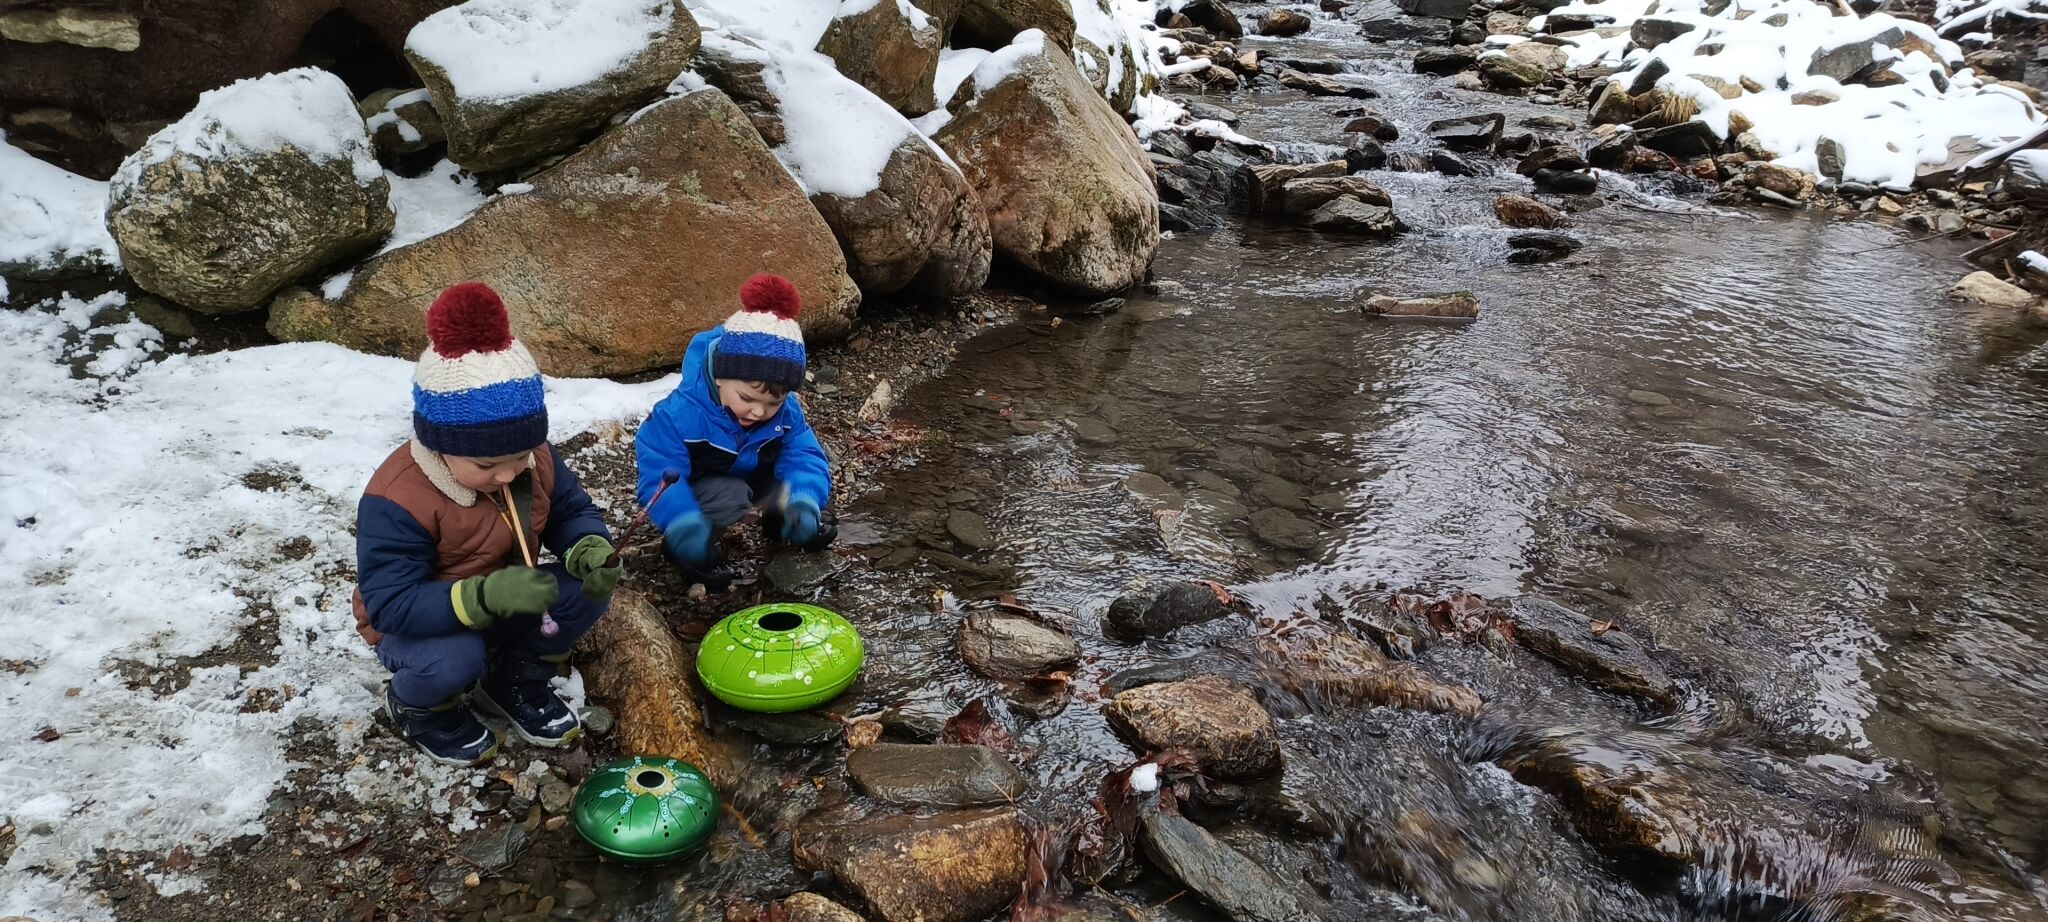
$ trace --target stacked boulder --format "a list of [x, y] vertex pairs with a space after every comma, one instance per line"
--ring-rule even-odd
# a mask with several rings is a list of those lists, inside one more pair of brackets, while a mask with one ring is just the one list
[[477, 278], [498, 288], [545, 372], [557, 375], [621, 375], [673, 364], [678, 343], [728, 314], [739, 282], [752, 272], [773, 271], [797, 282], [806, 333], [827, 338], [847, 329], [864, 295], [963, 296], [984, 285], [996, 257], [1047, 288], [1101, 297], [1143, 281], [1158, 243], [1160, 207], [1151, 163], [1122, 116], [1152, 84], [1150, 54], [1105, 7], [1076, 13], [1069, 0], [914, 4], [906, 0], [820, 5], [793, 18], [727, 5], [611, 0], [473, 0], [418, 12], [402, 46], [419, 86], [356, 90], [329, 72], [307, 68], [254, 78], [214, 92], [128, 157], [109, 186], [108, 228], [119, 257], [142, 288], [210, 314], [269, 309], [269, 330], [284, 340], [324, 340], [397, 356], [421, 349], [419, 311], [446, 284]]

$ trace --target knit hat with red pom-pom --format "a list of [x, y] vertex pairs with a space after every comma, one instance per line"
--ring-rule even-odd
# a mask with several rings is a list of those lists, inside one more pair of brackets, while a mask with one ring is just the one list
[[427, 450], [464, 457], [491, 458], [516, 454], [538, 447], [548, 436], [542, 377], [532, 356], [511, 334], [506, 308], [496, 292], [481, 282], [463, 282], [447, 289], [435, 299], [426, 316], [430, 347], [420, 355], [413, 388], [415, 437]]
[[786, 278], [762, 273], [749, 278], [740, 289], [741, 309], [723, 323], [723, 333], [714, 346], [711, 361], [712, 378], [759, 382], [791, 390], [799, 389], [805, 380], [806, 352], [802, 334], [797, 322], [800, 306], [797, 290]]

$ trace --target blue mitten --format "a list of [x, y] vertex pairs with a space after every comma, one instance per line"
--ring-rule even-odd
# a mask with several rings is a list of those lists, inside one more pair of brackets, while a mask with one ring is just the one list
[[814, 502], [804, 498], [797, 498], [790, 501], [784, 510], [781, 537], [785, 542], [801, 546], [809, 543], [817, 537], [820, 526], [820, 507]]
[[664, 540], [669, 553], [686, 565], [700, 568], [709, 565], [712, 559], [712, 526], [703, 514], [694, 512], [677, 519], [664, 530]]

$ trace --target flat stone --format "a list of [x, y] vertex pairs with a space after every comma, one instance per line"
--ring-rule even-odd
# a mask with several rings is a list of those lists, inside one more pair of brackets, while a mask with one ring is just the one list
[[946, 521], [947, 532], [961, 545], [974, 550], [982, 550], [993, 546], [995, 542], [985, 519], [980, 515], [971, 511], [962, 509], [954, 509], [949, 512]]
[[1259, 540], [1282, 549], [1305, 552], [1315, 549], [1322, 534], [1322, 529], [1283, 509], [1267, 508], [1252, 513], [1248, 520], [1252, 532]]
[[879, 742], [852, 751], [846, 758], [847, 773], [863, 792], [879, 801], [912, 806], [955, 808], [1012, 803], [1025, 791], [1026, 782], [1010, 762], [984, 745], [914, 744]]
[[893, 816], [845, 821], [814, 817], [799, 824], [792, 837], [797, 866], [809, 871], [828, 871], [864, 900], [872, 912], [885, 922], [975, 922], [996, 912], [1016, 898], [1025, 876], [1026, 829], [1014, 808], [943, 812], [929, 816]]
[[1477, 62], [1477, 55], [1467, 47], [1428, 47], [1417, 53], [1413, 61], [1413, 70], [1418, 73], [1447, 76], [1473, 67]]
[[1469, 160], [1456, 154], [1443, 150], [1432, 150], [1429, 154], [1429, 163], [1432, 169], [1444, 175], [1458, 177], [1480, 175], [1486, 175], [1488, 171]]
[[865, 922], [858, 914], [823, 896], [813, 893], [803, 892], [794, 894], [782, 900], [781, 905], [788, 916], [787, 922]]
[[1653, 17], [1645, 17], [1636, 21], [1630, 28], [1630, 40], [1639, 48], [1654, 49], [1696, 28], [1693, 23], [1678, 20]]
[[1627, 632], [1611, 629], [1595, 634], [1594, 619], [1543, 599], [1522, 598], [1512, 601], [1515, 642], [1576, 675], [1615, 692], [1644, 698], [1668, 709], [1678, 701], [1677, 687], [1665, 670], [1650, 658], [1640, 642]]
[[960, 624], [957, 641], [961, 656], [974, 669], [992, 677], [1016, 680], [1039, 675], [1079, 660], [1080, 648], [1072, 638], [1023, 616], [988, 610], [971, 612]]
[[1590, 168], [1589, 161], [1574, 147], [1567, 144], [1549, 144], [1538, 148], [1522, 158], [1516, 171], [1528, 177], [1543, 169], [1567, 171], [1578, 171]]
[[719, 721], [773, 746], [800, 748], [814, 748], [835, 743], [843, 737], [845, 728], [842, 723], [822, 714], [812, 712], [762, 713], [739, 710], [714, 702], [708, 707]]
[[1142, 686], [1116, 695], [1103, 712], [1117, 731], [1149, 752], [1188, 749], [1204, 773], [1225, 780], [1251, 779], [1265, 775], [1280, 767], [1281, 753], [1274, 720], [1247, 688], [1217, 676], [1204, 676], [1186, 681]]
[[1286, 57], [1274, 59], [1283, 67], [1311, 74], [1330, 75], [1349, 72], [1350, 66], [1343, 60], [1331, 58], [1312, 58]]
[[1431, 139], [1450, 150], [1471, 152], [1490, 149], [1499, 139], [1505, 125], [1505, 116], [1498, 112], [1480, 115], [1439, 120], [1431, 123], [1426, 130]]
[[1280, 209], [1283, 213], [1296, 214], [1315, 211], [1333, 200], [1346, 198], [1381, 207], [1390, 207], [1392, 203], [1389, 195], [1383, 188], [1362, 176], [1299, 179], [1288, 182], [1282, 189], [1282, 201]]
[[1951, 289], [1950, 295], [1954, 298], [1995, 307], [2018, 310], [2028, 309], [2039, 300], [2028, 290], [2008, 282], [1989, 272], [1977, 271], [1968, 275]]
[[[1331, 201], [1312, 212], [1305, 223], [1316, 230], [1334, 233], [1350, 233], [1374, 235], [1389, 235], [1404, 231], [1406, 227], [1391, 208], [1371, 204], [1351, 198], [1340, 198]], [[1255, 515], [1254, 530], [1260, 530]]]
[[793, 548], [783, 548], [773, 554], [763, 568], [762, 575], [776, 588], [792, 594], [803, 594], [822, 586], [845, 569], [848, 562], [829, 552], [808, 552]]
[[1589, 195], [1598, 191], [1598, 178], [1590, 172], [1553, 169], [1538, 169], [1530, 176], [1538, 187], [1560, 193], [1574, 195]]
[[1714, 129], [1703, 122], [1688, 121], [1675, 125], [1652, 129], [1638, 133], [1639, 142], [1643, 146], [1682, 158], [1711, 155], [1721, 149], [1722, 141]]
[[1377, 140], [1389, 142], [1398, 140], [1400, 133], [1396, 126], [1379, 117], [1369, 115], [1356, 118], [1346, 124], [1342, 130], [1347, 133], [1361, 133], [1372, 137]]
[[1480, 78], [1490, 87], [1506, 91], [1517, 91], [1540, 85], [1549, 79], [1550, 73], [1542, 67], [1503, 54], [1481, 58], [1478, 66]]
[[1286, 884], [1256, 862], [1180, 815], [1153, 810], [1143, 816], [1144, 851], [1149, 860], [1223, 911], [1234, 922], [1294, 922], [1328, 919], [1328, 912], [1311, 897]]
[[1462, 20], [1469, 17], [1473, 0], [1395, 0], [1395, 5], [1411, 16], [1452, 20]]
[[1211, 104], [1192, 101], [1185, 103], [1189, 116], [1197, 120], [1211, 120], [1234, 126], [1238, 124], [1240, 119], [1236, 112]]
[[107, 49], [123, 52], [134, 51], [141, 46], [140, 20], [134, 15], [118, 11], [59, 8], [54, 10], [10, 10], [0, 13], [0, 38], [27, 43], [62, 43], [88, 48]]
[[1653, 391], [1634, 389], [1628, 392], [1627, 396], [1631, 403], [1647, 406], [1667, 406], [1672, 404], [1672, 400], [1667, 396]]

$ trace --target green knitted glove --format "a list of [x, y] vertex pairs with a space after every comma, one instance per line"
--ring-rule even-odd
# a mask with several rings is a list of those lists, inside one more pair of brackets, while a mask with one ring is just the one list
[[472, 577], [459, 582], [456, 587], [456, 605], [458, 618], [467, 626], [482, 631], [498, 618], [517, 616], [537, 616], [549, 610], [559, 600], [559, 582], [550, 574], [525, 566], [504, 567], [486, 576]]
[[604, 537], [597, 535], [586, 535], [573, 546], [563, 560], [564, 566], [570, 576], [582, 581], [582, 595], [594, 601], [601, 601], [610, 597], [623, 575], [623, 561], [606, 566], [607, 562], [616, 551], [614, 545]]

